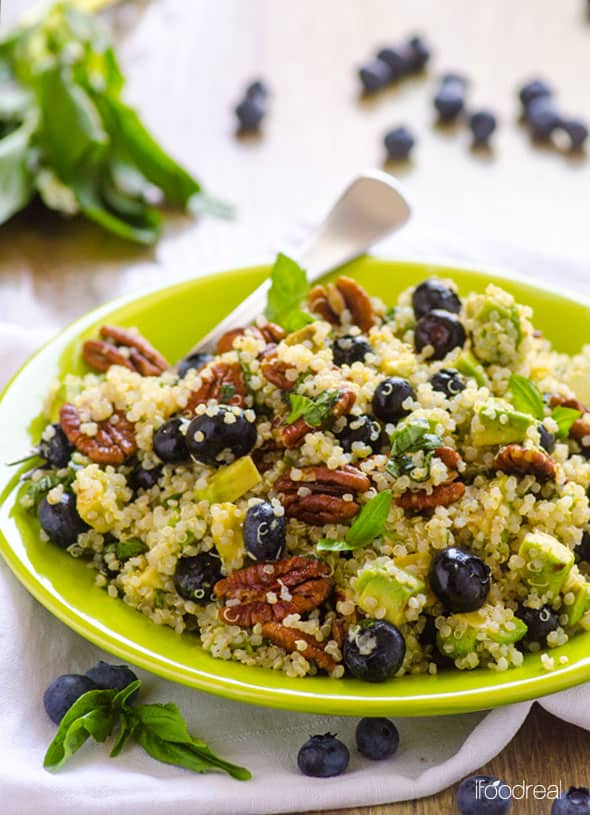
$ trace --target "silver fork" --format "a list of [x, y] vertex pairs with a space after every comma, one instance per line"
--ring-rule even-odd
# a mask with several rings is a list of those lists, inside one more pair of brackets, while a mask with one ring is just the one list
[[[410, 205], [393, 177], [378, 170], [372, 170], [356, 176], [343, 192], [309, 241], [297, 254], [296, 258], [302, 267], [306, 269], [308, 281], [312, 283], [325, 274], [361, 255], [371, 246], [379, 240], [405, 224], [411, 215]], [[213, 353], [220, 338], [230, 329], [247, 325], [263, 312], [270, 283], [268, 278], [225, 318], [193, 347], [187, 356], [198, 352]]]

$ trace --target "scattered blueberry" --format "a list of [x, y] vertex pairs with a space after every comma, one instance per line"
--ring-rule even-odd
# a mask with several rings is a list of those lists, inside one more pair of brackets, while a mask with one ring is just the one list
[[555, 800], [552, 807], [551, 815], [590, 815], [590, 792], [587, 788], [581, 787], [570, 787], [568, 791]]
[[543, 79], [534, 79], [524, 84], [519, 90], [519, 97], [525, 112], [531, 102], [539, 98], [548, 97], [552, 97], [553, 92], [550, 86]]
[[256, 561], [270, 561], [280, 558], [284, 550], [286, 539], [286, 522], [284, 516], [277, 516], [271, 502], [263, 501], [249, 508], [246, 514], [243, 530], [244, 543], [247, 551]]
[[266, 84], [263, 80], [256, 80], [251, 83], [247, 86], [245, 94], [246, 98], [256, 98], [265, 99], [268, 95], [268, 88]]
[[436, 309], [441, 309], [449, 312], [458, 314], [461, 309], [461, 301], [454, 290], [439, 280], [433, 279], [429, 279], [418, 285], [414, 290], [412, 297], [412, 303], [415, 315], [417, 319], [429, 312]]
[[454, 348], [464, 346], [466, 339], [466, 333], [462, 323], [456, 315], [444, 310], [435, 309], [421, 317], [416, 326], [414, 334], [415, 349], [418, 353], [428, 346], [432, 346], [434, 350], [430, 356], [431, 360], [441, 360]]
[[389, 758], [397, 751], [399, 744], [399, 733], [394, 723], [384, 717], [362, 718], [356, 728], [356, 742], [359, 753], [372, 760], [383, 760]]
[[384, 143], [387, 153], [388, 158], [392, 160], [399, 161], [407, 159], [415, 143], [415, 138], [408, 128], [401, 126], [387, 132], [384, 138]]
[[384, 422], [396, 422], [410, 413], [410, 408], [403, 408], [403, 404], [408, 398], [415, 399], [415, 392], [408, 380], [395, 376], [384, 379], [375, 390], [372, 401], [372, 406], [374, 414], [377, 418]]
[[167, 421], [154, 433], [153, 440], [153, 449], [157, 456], [165, 463], [180, 463], [188, 461], [190, 457], [185, 435], [186, 422], [179, 418], [174, 418]]
[[430, 650], [429, 659], [436, 664], [439, 670], [443, 670], [455, 667], [454, 660], [447, 655], [439, 651], [437, 643], [437, 630], [434, 617], [429, 615], [426, 618], [424, 626], [419, 636], [419, 642], [423, 647], [430, 646]]
[[375, 59], [360, 68], [358, 72], [364, 91], [368, 93], [372, 93], [383, 88], [392, 81], [393, 76], [390, 66], [385, 62], [380, 59]]
[[447, 397], [451, 398], [464, 390], [466, 386], [459, 372], [455, 369], [442, 369], [433, 375], [430, 380], [432, 387], [435, 391], [443, 392]]
[[394, 81], [402, 77], [408, 70], [408, 62], [403, 52], [399, 49], [392, 47], [388, 47], [380, 50], [376, 57], [390, 67], [390, 81]]
[[236, 107], [235, 111], [239, 124], [240, 130], [245, 131], [253, 131], [258, 130], [266, 112], [264, 103], [260, 96], [255, 96], [243, 99]]
[[590, 532], [584, 531], [581, 541], [575, 548], [574, 553], [578, 561], [582, 560], [583, 561], [590, 563]]
[[466, 82], [464, 78], [456, 74], [446, 74], [442, 78], [438, 89], [433, 100], [434, 106], [438, 113], [440, 120], [445, 123], [453, 121], [463, 112], [465, 105], [465, 98]]
[[458, 786], [456, 797], [457, 805], [461, 815], [506, 815], [510, 810], [512, 798], [510, 788], [501, 780], [490, 776], [478, 775], [466, 779]]
[[75, 448], [71, 445], [59, 423], [55, 423], [50, 426], [54, 429], [50, 438], [44, 438], [47, 432], [46, 430], [38, 446], [38, 454], [42, 458], [51, 466], [58, 469], [66, 467]]
[[328, 733], [323, 735], [312, 736], [299, 750], [297, 758], [298, 767], [303, 774], [308, 776], [325, 778], [339, 775], [345, 771], [349, 762], [349, 750], [335, 735]]
[[540, 423], [537, 427], [538, 431], [540, 435], [540, 443], [544, 450], [549, 453], [553, 452], [555, 448], [556, 440], [555, 435], [546, 429], [544, 425]]
[[484, 145], [488, 143], [492, 134], [496, 130], [497, 124], [496, 116], [491, 111], [485, 110], [481, 110], [472, 114], [469, 119], [469, 124], [473, 137], [474, 143], [478, 145]]
[[214, 409], [209, 409], [192, 420], [188, 428], [186, 438], [191, 455], [197, 460], [203, 463], [213, 465], [227, 464], [249, 453], [256, 443], [257, 433], [255, 421], [250, 421], [242, 410], [218, 404]]
[[421, 36], [414, 36], [409, 39], [407, 47], [408, 51], [408, 55], [406, 58], [408, 65], [409, 72], [418, 72], [423, 70], [430, 59], [431, 53], [429, 46]]
[[353, 452], [353, 445], [357, 442], [367, 446], [375, 453], [379, 452], [387, 441], [387, 438], [376, 420], [365, 414], [364, 414], [359, 416], [349, 415], [346, 418], [346, 424], [344, 428], [335, 434], [343, 450], [348, 453]]
[[211, 601], [213, 586], [222, 578], [220, 558], [209, 552], [202, 552], [195, 556], [183, 557], [178, 559], [174, 577], [174, 584], [179, 595], [183, 598], [204, 606]]
[[67, 674], [58, 677], [52, 681], [45, 691], [43, 698], [44, 707], [51, 720], [56, 724], [60, 723], [65, 714], [78, 698], [89, 691], [98, 689], [96, 683], [87, 676], [75, 674]]
[[[119, 691], [124, 689], [130, 684], [138, 679], [137, 675], [126, 665], [111, 665], [103, 661], [98, 661], [97, 664], [87, 671], [85, 675], [93, 681], [98, 688], [103, 689], [113, 689]], [[138, 690], [129, 698], [132, 699], [137, 695]]]
[[198, 353], [192, 354], [180, 361], [178, 365], [178, 374], [180, 378], [184, 378], [190, 369], [198, 370], [213, 360], [212, 354], [197, 352]]
[[561, 124], [561, 118], [555, 107], [553, 100], [549, 97], [539, 97], [529, 103], [526, 110], [525, 117], [528, 126], [532, 137], [538, 141], [547, 141]]
[[490, 569], [477, 555], [455, 547], [449, 547], [436, 554], [432, 561], [429, 572], [429, 582], [434, 593], [443, 604], [448, 611], [460, 613], [477, 610], [483, 605], [488, 595], [490, 587]]
[[75, 493], [64, 491], [58, 503], [51, 504], [45, 496], [39, 506], [39, 518], [40, 524], [52, 543], [64, 549], [75, 543], [79, 535], [86, 531], [90, 528], [82, 519], [77, 510]]
[[539, 609], [530, 608], [521, 605], [514, 614], [527, 625], [527, 631], [522, 641], [523, 646], [527, 648], [530, 642], [540, 643], [545, 648], [547, 635], [558, 627], [559, 621], [558, 614], [552, 610], [551, 606], [544, 606]]
[[367, 341], [357, 336], [345, 335], [336, 339], [332, 345], [333, 360], [335, 365], [339, 366], [346, 365], [351, 365], [355, 362], [363, 362], [368, 354], [373, 353], [373, 350]]
[[383, 620], [364, 619], [350, 628], [343, 647], [343, 660], [346, 667], [354, 677], [369, 682], [382, 682], [390, 678], [398, 671], [402, 664], [406, 650], [405, 640], [397, 627]]
[[587, 125], [580, 120], [571, 118], [569, 119], [563, 119], [560, 124], [560, 128], [566, 133], [570, 140], [570, 150], [578, 150], [582, 148], [588, 137], [589, 133]]
[[127, 477], [128, 486], [135, 492], [141, 489], [149, 490], [157, 484], [162, 473], [162, 469], [158, 467], [147, 469], [138, 465]]

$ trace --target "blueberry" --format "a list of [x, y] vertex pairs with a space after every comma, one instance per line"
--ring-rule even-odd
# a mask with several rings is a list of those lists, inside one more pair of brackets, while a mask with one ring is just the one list
[[492, 133], [496, 130], [497, 124], [496, 116], [490, 111], [486, 110], [481, 110], [472, 114], [469, 119], [469, 124], [473, 137], [474, 143], [482, 145], [488, 143]]
[[446, 86], [451, 85], [455, 85], [465, 90], [467, 86], [467, 80], [464, 75], [454, 72], [448, 72], [441, 76], [440, 84]]
[[174, 585], [179, 595], [185, 599], [204, 606], [213, 599], [212, 594], [213, 587], [222, 578], [220, 558], [209, 552], [203, 552], [195, 556], [183, 557], [178, 559], [174, 576]]
[[539, 141], [547, 141], [555, 131], [561, 125], [561, 118], [554, 105], [553, 101], [548, 97], [539, 97], [531, 102], [526, 109], [526, 120], [533, 138]]
[[540, 435], [540, 443], [544, 450], [549, 453], [551, 453], [555, 450], [556, 439], [554, 434], [547, 430], [543, 424], [539, 423], [537, 426], [538, 431]]
[[382, 682], [392, 677], [401, 667], [405, 654], [406, 648], [405, 641], [400, 631], [392, 624], [383, 620], [364, 619], [350, 628], [343, 647], [343, 662], [352, 675], [359, 679], [370, 682]]
[[458, 809], [462, 815], [506, 815], [510, 810], [512, 798], [510, 788], [501, 780], [490, 776], [478, 775], [463, 780], [458, 787], [456, 797]]
[[399, 733], [393, 722], [383, 716], [374, 718], [362, 718], [356, 728], [356, 743], [359, 752], [367, 758], [374, 760], [382, 760], [390, 757], [397, 751], [399, 744]]
[[256, 423], [247, 419], [245, 413], [238, 408], [233, 408], [223, 405], [219, 405], [201, 414], [192, 420], [187, 431], [187, 442], [191, 455], [197, 460], [205, 464], [214, 465], [227, 464], [249, 453], [255, 445], [257, 437]]
[[[100, 660], [98, 663], [86, 672], [86, 676], [92, 680], [99, 689], [113, 689], [118, 691], [122, 690], [139, 678], [135, 674], [127, 665], [111, 665]], [[135, 691], [131, 696], [128, 701], [133, 700], [137, 695], [139, 691]]]
[[465, 91], [466, 83], [463, 78], [455, 74], [447, 74], [442, 78], [441, 83], [435, 95], [433, 102], [440, 119], [444, 122], [450, 122], [456, 119], [460, 113], [464, 110], [465, 102]]
[[551, 88], [544, 80], [535, 79], [528, 82], [521, 87], [519, 91], [519, 97], [525, 111], [530, 104], [530, 103], [539, 98], [550, 97], [554, 94]]
[[325, 778], [339, 775], [345, 771], [349, 762], [349, 750], [334, 734], [314, 735], [300, 748], [297, 758], [298, 767], [303, 774], [308, 776]]
[[355, 362], [363, 362], [368, 354], [373, 353], [372, 349], [368, 342], [360, 337], [348, 335], [344, 335], [333, 341], [332, 348], [333, 358], [334, 364], [338, 366], [347, 365], [351, 365]]
[[147, 469], [138, 465], [126, 478], [128, 485], [135, 493], [140, 489], [149, 490], [157, 484], [162, 473], [162, 469], [158, 467]]
[[38, 454], [42, 458], [51, 466], [57, 469], [65, 468], [70, 460], [71, 456], [75, 449], [70, 443], [67, 438], [59, 423], [55, 423], [51, 425], [50, 438], [46, 438], [48, 428], [45, 430], [42, 438], [38, 446]]
[[87, 676], [75, 674], [67, 674], [58, 677], [49, 685], [45, 691], [43, 698], [44, 707], [48, 715], [55, 724], [59, 724], [66, 713], [78, 698], [89, 691], [98, 689], [96, 683]]
[[400, 126], [387, 132], [384, 138], [384, 143], [387, 153], [389, 159], [394, 160], [406, 160], [408, 157], [415, 143], [415, 139], [409, 129], [404, 126]]
[[432, 376], [430, 380], [432, 387], [435, 391], [443, 392], [450, 399], [464, 390], [466, 386], [459, 372], [455, 369], [450, 369], [443, 368]]
[[461, 301], [456, 292], [441, 281], [436, 279], [430, 279], [423, 282], [416, 287], [412, 295], [412, 303], [415, 315], [417, 319], [434, 310], [442, 310], [457, 314], [461, 311]]
[[246, 98], [256, 98], [265, 99], [268, 95], [268, 88], [266, 84], [263, 80], [256, 80], [251, 82], [246, 89], [246, 93], [245, 94]]
[[580, 150], [588, 138], [589, 133], [588, 128], [584, 122], [580, 120], [571, 118], [573, 119], [565, 119], [561, 121], [560, 126], [570, 139], [570, 150]]
[[443, 670], [455, 667], [454, 660], [447, 655], [439, 651], [437, 643], [437, 630], [434, 617], [429, 615], [426, 618], [424, 626], [419, 636], [419, 642], [424, 647], [430, 646], [430, 652], [429, 659], [436, 664], [439, 669]]
[[280, 558], [284, 550], [286, 538], [286, 522], [284, 516], [277, 516], [271, 502], [262, 501], [248, 509], [244, 523], [243, 534], [246, 551], [257, 561], [268, 561]]
[[39, 518], [40, 524], [52, 543], [64, 549], [75, 543], [79, 535], [91, 528], [81, 519], [76, 506], [76, 497], [73, 492], [64, 491], [58, 503], [50, 504], [45, 496], [39, 506]]
[[388, 47], [380, 50], [377, 55], [377, 58], [389, 66], [391, 74], [391, 80], [396, 80], [400, 78], [407, 72], [409, 67], [406, 57], [402, 51], [393, 47]]
[[406, 58], [409, 72], [418, 72], [423, 70], [430, 59], [431, 53], [429, 46], [421, 36], [414, 36], [408, 40], [408, 54]]
[[514, 614], [527, 625], [527, 631], [521, 643], [527, 648], [531, 642], [540, 643], [542, 647], [546, 647], [546, 638], [548, 634], [556, 629], [559, 623], [558, 614], [554, 612], [550, 606], [544, 606], [539, 609], [531, 608], [521, 605]]
[[587, 788], [581, 787], [570, 787], [569, 790], [554, 801], [551, 811], [551, 815], [590, 815], [590, 792]]
[[178, 375], [181, 379], [185, 377], [189, 370], [199, 370], [213, 360], [212, 354], [198, 352], [193, 354], [192, 354], [180, 361], [178, 365]]
[[178, 417], [167, 421], [154, 433], [153, 440], [153, 449], [157, 456], [165, 463], [180, 463], [187, 462], [190, 456], [184, 431], [186, 427], [186, 422]]
[[258, 129], [265, 115], [265, 106], [262, 98], [258, 95], [252, 97], [246, 98], [239, 103], [235, 109], [236, 116], [237, 116], [241, 131], [254, 131]]
[[343, 450], [347, 453], [353, 452], [353, 444], [360, 443], [369, 447], [372, 452], [377, 454], [387, 442], [387, 437], [377, 422], [370, 416], [364, 414], [359, 416], [350, 415], [346, 417], [346, 424], [344, 428], [335, 434]]
[[375, 59], [360, 68], [358, 72], [364, 91], [368, 93], [372, 93], [385, 87], [393, 78], [392, 72], [390, 66], [380, 59]]
[[583, 561], [590, 563], [590, 531], [584, 531], [581, 541], [575, 548], [574, 553], [578, 561], [582, 560]]
[[465, 330], [460, 320], [455, 314], [442, 310], [434, 310], [420, 318], [415, 328], [414, 339], [416, 351], [420, 352], [427, 346], [432, 346], [434, 350], [430, 357], [433, 361], [442, 359], [454, 348], [463, 346], [466, 340]]
[[490, 589], [490, 568], [476, 555], [455, 547], [449, 547], [436, 554], [432, 561], [429, 571], [429, 580], [432, 590], [448, 611], [460, 613], [477, 610], [484, 604]]
[[372, 401], [372, 406], [374, 415], [383, 422], [396, 422], [410, 413], [410, 408], [403, 408], [403, 404], [408, 398], [415, 399], [415, 391], [407, 380], [400, 377], [395, 376], [384, 379], [375, 390]]

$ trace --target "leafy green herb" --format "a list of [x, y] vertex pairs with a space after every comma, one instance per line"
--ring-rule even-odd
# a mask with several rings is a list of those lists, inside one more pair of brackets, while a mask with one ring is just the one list
[[[407, 423], [398, 428], [391, 437], [392, 444], [389, 461], [386, 468], [393, 477], [397, 478], [408, 474], [414, 481], [421, 482], [427, 480], [430, 474], [430, 463], [436, 448], [443, 445], [439, 436], [433, 433], [429, 422], [423, 418]], [[411, 455], [422, 450], [425, 454], [424, 463], [425, 475], [419, 478], [413, 475], [416, 465]]]
[[567, 438], [571, 428], [575, 422], [583, 414], [579, 410], [563, 406], [556, 406], [551, 413], [551, 417], [556, 423], [558, 427], [557, 434], [556, 434], [559, 439]]
[[321, 539], [316, 546], [317, 551], [352, 551], [366, 546], [384, 533], [385, 526], [392, 502], [392, 493], [390, 489], [379, 493], [365, 504], [357, 517], [346, 533], [345, 539], [341, 541], [330, 539]]
[[279, 252], [276, 259], [270, 276], [271, 286], [268, 292], [265, 313], [267, 319], [281, 326], [289, 333], [293, 332], [314, 321], [312, 316], [300, 309], [301, 302], [307, 294], [309, 287], [305, 272], [294, 260]]
[[289, 394], [290, 412], [287, 418], [287, 422], [291, 423], [302, 417], [310, 427], [322, 427], [330, 416], [333, 407], [338, 398], [338, 390], [327, 390], [314, 399], [302, 395], [294, 394]]
[[224, 215], [218, 203], [204, 195], [198, 182], [160, 147], [141, 121], [137, 113], [120, 99], [125, 81], [105, 31], [96, 19], [83, 11], [85, 0], [62, 0], [18, 26], [0, 39], [0, 224], [25, 207], [38, 193], [46, 205], [67, 215], [81, 213], [122, 238], [148, 245], [158, 238], [161, 216], [153, 204], [155, 192], [169, 205], [191, 212], [208, 210]]
[[143, 541], [138, 538], [131, 538], [124, 541], [118, 541], [116, 545], [116, 554], [118, 560], [123, 561], [142, 554], [148, 550], [148, 546]]
[[228, 403], [231, 399], [236, 393], [236, 389], [234, 385], [230, 383], [226, 383], [221, 385], [220, 392], [219, 401], [223, 403]]
[[535, 384], [530, 380], [525, 377], [513, 374], [510, 378], [509, 383], [512, 399], [512, 403], [518, 411], [534, 416], [537, 420], [542, 420], [545, 414], [543, 398], [541, 393]]
[[21, 497], [25, 500], [28, 506], [32, 509], [36, 509], [43, 498], [48, 492], [57, 486], [61, 485], [65, 488], [69, 487], [74, 481], [76, 477], [76, 467], [68, 467], [68, 471], [65, 475], [59, 476], [55, 473], [48, 473], [35, 480], [31, 478], [26, 480], [23, 492]]
[[248, 780], [252, 775], [244, 768], [225, 761], [214, 754], [205, 742], [192, 736], [178, 708], [173, 704], [145, 704], [132, 707], [126, 703], [142, 684], [138, 679], [121, 691], [109, 690], [93, 690], [82, 695], [65, 714], [44, 758], [44, 767], [49, 770], [58, 770], [90, 737], [99, 742], [103, 742], [111, 736], [118, 725], [118, 732], [109, 756], [117, 757], [128, 739], [132, 737], [156, 760], [201, 773], [219, 769], [239, 780]]

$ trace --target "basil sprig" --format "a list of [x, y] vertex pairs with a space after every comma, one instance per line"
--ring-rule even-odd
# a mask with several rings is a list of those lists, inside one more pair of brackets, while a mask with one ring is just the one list
[[249, 780], [252, 774], [246, 769], [228, 762], [215, 755], [205, 742], [192, 736], [177, 706], [173, 704], [144, 704], [131, 707], [126, 703], [142, 684], [139, 679], [122, 690], [92, 690], [82, 695], [66, 713], [46, 753], [43, 766], [48, 770], [57, 771], [91, 737], [98, 742], [104, 742], [119, 727], [110, 755], [114, 757], [118, 756], [128, 739], [133, 738], [156, 760], [200, 773], [221, 769], [237, 780]]
[[[390, 457], [386, 469], [395, 478], [408, 474], [414, 481], [421, 482], [427, 480], [430, 474], [430, 463], [436, 448], [442, 446], [442, 441], [439, 436], [432, 432], [431, 424], [425, 419], [416, 419], [401, 426], [394, 432], [391, 438], [391, 448]], [[413, 475], [417, 465], [411, 455], [422, 450], [425, 454], [424, 464], [426, 471], [425, 476], [418, 478]]]
[[537, 420], [542, 420], [545, 415], [545, 407], [542, 395], [538, 388], [532, 381], [525, 377], [514, 374], [510, 376], [509, 383], [512, 404], [520, 412], [534, 416]]
[[551, 418], [557, 423], [557, 430], [556, 434], [559, 439], [567, 438], [571, 428], [576, 421], [583, 414], [579, 410], [563, 406], [555, 406], [551, 413]]
[[392, 503], [392, 493], [390, 489], [379, 493], [365, 504], [357, 517], [346, 533], [344, 540], [322, 539], [316, 545], [317, 551], [352, 551], [367, 546], [384, 533], [386, 523]]
[[279, 252], [276, 259], [270, 276], [271, 286], [268, 292], [265, 313], [266, 318], [282, 327], [289, 333], [293, 332], [314, 321], [310, 314], [301, 310], [301, 303], [309, 291], [309, 286], [305, 272], [296, 261]]
[[332, 409], [338, 397], [338, 390], [327, 390], [314, 399], [302, 395], [294, 394], [289, 394], [290, 412], [287, 418], [288, 424], [293, 422], [302, 417], [307, 425], [318, 428], [322, 427], [331, 414]]

